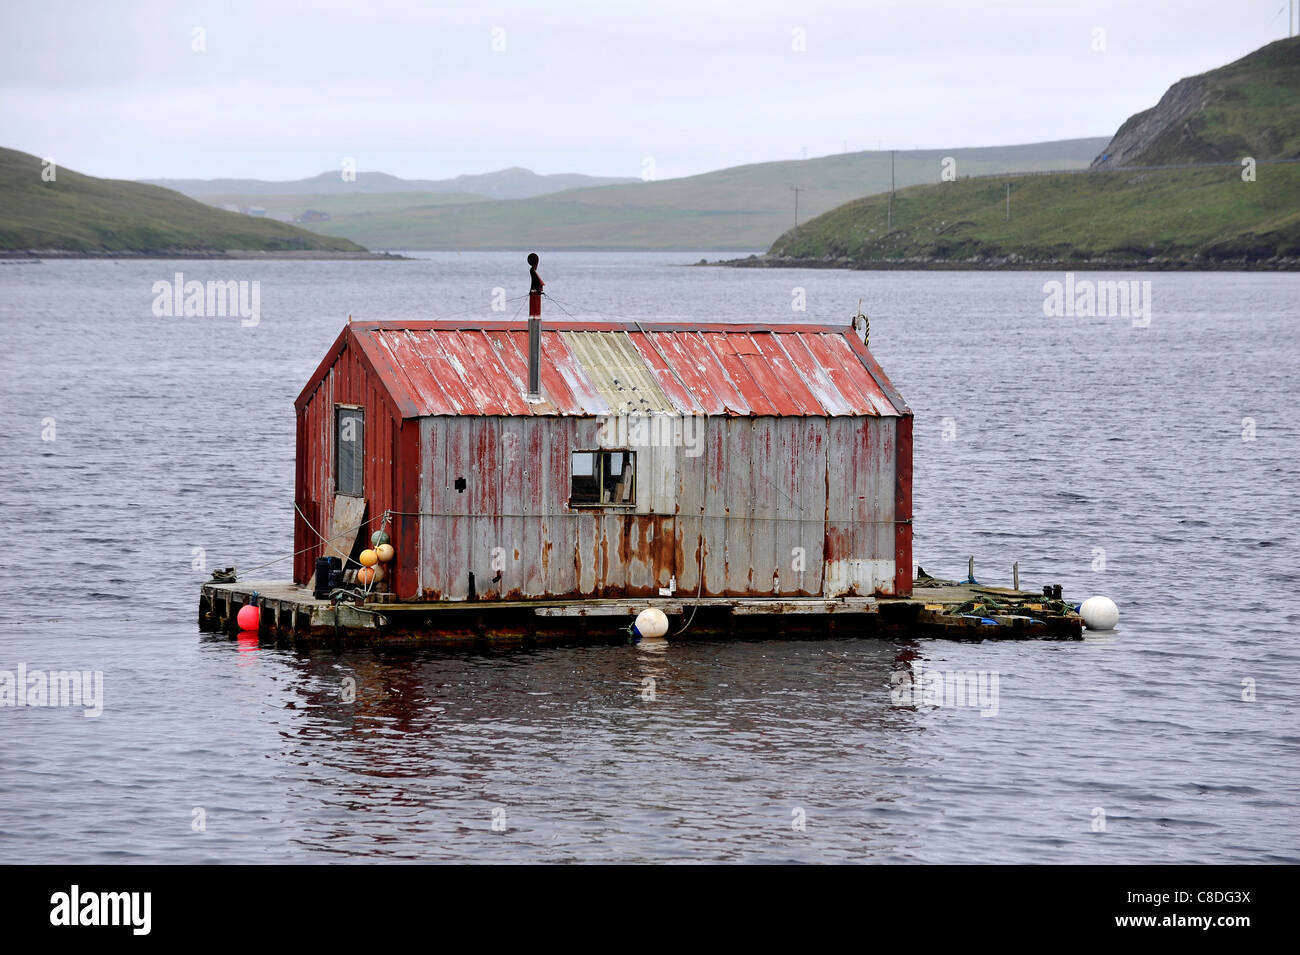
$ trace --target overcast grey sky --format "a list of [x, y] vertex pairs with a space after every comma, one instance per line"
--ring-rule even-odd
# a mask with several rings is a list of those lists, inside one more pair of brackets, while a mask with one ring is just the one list
[[659, 180], [744, 163], [865, 149], [981, 146], [1111, 134], [1128, 115], [1153, 104], [1173, 81], [1231, 61], [1287, 33], [1287, 0], [928, 0], [885, 2], [659, 0], [549, 3], [214, 0], [119, 3], [0, 0], [0, 142], [99, 177], [297, 178], [340, 167], [343, 157], [354, 157], [359, 169], [434, 179], [520, 164], [536, 171], [638, 176], [651, 156]]

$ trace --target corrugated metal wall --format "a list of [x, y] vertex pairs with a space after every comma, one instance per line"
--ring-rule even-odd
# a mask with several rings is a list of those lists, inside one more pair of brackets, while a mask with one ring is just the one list
[[[703, 563], [703, 595], [790, 595], [893, 594], [911, 580], [910, 525], [910, 490], [904, 502], [895, 461], [904, 450], [910, 485], [910, 419], [893, 417], [712, 417], [700, 420], [698, 457], [676, 442], [641, 447], [614, 440], [601, 418], [433, 417], [420, 418], [418, 591], [428, 599], [466, 599], [471, 571], [479, 599], [653, 595], [675, 578], [678, 596], [692, 596], [698, 590]], [[571, 451], [602, 447], [632, 447], [637, 453], [637, 488], [635, 508], [568, 508]], [[905, 447], [900, 448], [899, 428], [906, 428]], [[674, 423], [679, 436], [685, 422]]]
[[[395, 415], [390, 398], [357, 349], [345, 344], [309, 399], [297, 409], [297, 478], [296, 501], [303, 514], [319, 533], [329, 535], [335, 492], [334, 421], [335, 407], [341, 404], [365, 408], [363, 483], [367, 507], [368, 533], [377, 528], [384, 510], [404, 510], [401, 501], [401, 478], [398, 467], [399, 443], [403, 422]], [[303, 518], [295, 514], [295, 543], [294, 580], [304, 585], [314, 572], [314, 561], [324, 550], [318, 535], [305, 525]], [[389, 528], [400, 558], [404, 556], [397, 526]], [[414, 540], [408, 563], [414, 569]], [[413, 420], [406, 425], [413, 430], [419, 426]], [[393, 577], [401, 579], [400, 566]]]
[[829, 418], [827, 485], [826, 565], [825, 576], [827, 595], [893, 593], [895, 572], [895, 504], [896, 418], [881, 418], [863, 419]]

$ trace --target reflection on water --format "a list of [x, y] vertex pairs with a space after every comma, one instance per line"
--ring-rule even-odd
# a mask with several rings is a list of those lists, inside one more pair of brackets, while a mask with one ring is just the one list
[[[815, 824], [894, 802], [910, 753], [900, 738], [920, 728], [878, 693], [894, 663], [895, 649], [887, 643], [782, 643], [684, 644], [655, 649], [597, 647], [508, 652], [472, 657], [424, 652], [397, 655], [362, 652], [283, 658], [294, 678], [282, 689], [292, 697], [277, 760], [301, 773], [299, 816], [347, 823], [307, 827], [294, 840], [304, 850], [417, 859], [461, 859], [467, 851], [498, 858], [661, 858], [653, 843], [665, 843], [665, 859], [704, 850], [733, 858], [802, 859], [810, 852], [854, 857], [905, 851], [890, 840], [866, 839]], [[376, 844], [375, 833], [422, 833], [419, 843]], [[509, 838], [493, 838], [493, 808], [505, 807]], [[803, 807], [810, 824], [802, 834], [790, 830], [791, 810]], [[355, 702], [343, 703], [340, 689], [345, 676], [356, 679]]]

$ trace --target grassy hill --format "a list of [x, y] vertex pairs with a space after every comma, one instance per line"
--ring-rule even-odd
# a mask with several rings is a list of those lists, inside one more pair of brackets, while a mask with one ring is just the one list
[[[890, 153], [860, 152], [803, 160], [745, 165], [689, 177], [570, 190], [519, 200], [486, 200], [481, 196], [461, 196], [458, 201], [425, 193], [335, 196], [211, 195], [203, 198], [215, 204], [262, 205], [270, 211], [299, 215], [308, 208], [329, 213], [331, 220], [306, 226], [327, 235], [344, 236], [372, 248], [400, 249], [599, 248], [640, 249], [762, 249], [794, 222], [796, 186], [801, 222], [853, 198], [890, 188]], [[1105, 143], [1102, 137], [1055, 142], [971, 149], [900, 151], [895, 156], [894, 175], [898, 185], [939, 181], [943, 158], [952, 157], [960, 174], [1085, 168]]]
[[1262, 264], [1277, 257], [1300, 259], [1300, 164], [1259, 166], [1255, 182], [1242, 182], [1239, 168], [1106, 172], [1028, 177], [1012, 181], [1009, 220], [1006, 216], [1006, 182], [1001, 179], [966, 180], [903, 190], [894, 197], [890, 230], [888, 194], [851, 202], [779, 238], [763, 264], [855, 266], [1158, 267]]
[[209, 254], [235, 252], [325, 252], [365, 254], [365, 249], [346, 239], [321, 235], [279, 222], [218, 210], [169, 190], [133, 182], [93, 178], [59, 166], [54, 181], [44, 181], [42, 160], [35, 156], [0, 147], [0, 251], [30, 253], [53, 251], [79, 253], [113, 253], [146, 255]]
[[[1129, 267], [1194, 268], [1239, 267], [1300, 268], [1300, 164], [1258, 164], [1254, 181], [1243, 181], [1242, 156], [1278, 161], [1300, 156], [1300, 37], [1272, 44], [1224, 68], [1177, 84], [1158, 106], [1127, 120], [1088, 173], [962, 180], [901, 190], [892, 199], [886, 194], [855, 200], [780, 236], [765, 256], [735, 264], [861, 267]], [[1136, 161], [1151, 165], [1202, 164], [1199, 169], [1142, 168]], [[1009, 220], [1006, 201], [1008, 182], [1011, 194]], [[1126, 156], [1130, 166], [1115, 165]]]
[[1240, 160], [1244, 155], [1259, 158], [1300, 157], [1300, 37], [1274, 42], [1228, 65], [1175, 83], [1155, 107], [1134, 115], [1123, 124], [1094, 166], [1100, 168]]
[[464, 205], [492, 202], [488, 197], [472, 194], [399, 191], [395, 192], [358, 194], [309, 194], [297, 195], [213, 194], [200, 197], [200, 201], [219, 208], [233, 206], [242, 209], [260, 205], [269, 217], [295, 222], [308, 211], [325, 212], [330, 216], [330, 220], [301, 223], [301, 227], [326, 235], [348, 238], [368, 232], [371, 221], [378, 218], [383, 229], [390, 218], [417, 208], [455, 204]]
[[308, 178], [289, 181], [270, 181], [251, 179], [178, 180], [163, 179], [142, 181], [174, 190], [195, 198], [229, 195], [252, 197], [271, 197], [405, 193], [443, 193], [455, 196], [479, 196], [498, 199], [519, 199], [576, 188], [594, 187], [632, 181], [627, 178], [589, 176], [581, 174], [538, 174], [520, 167], [512, 167], [485, 174], [469, 174], [442, 180], [409, 180], [379, 172], [357, 172], [355, 179], [343, 180], [339, 169]]

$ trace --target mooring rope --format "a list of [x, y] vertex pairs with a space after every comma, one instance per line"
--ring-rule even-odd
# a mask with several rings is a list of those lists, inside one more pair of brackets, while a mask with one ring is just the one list
[[542, 294], [550, 301], [554, 303], [567, 317], [575, 318], [562, 303], [543, 292]]
[[[703, 580], [703, 524], [704, 520], [703, 505], [707, 488], [707, 472], [706, 462], [701, 460], [701, 511], [698, 518], [697, 559], [697, 576], [698, 580], [697, 593], [690, 615], [681, 628], [671, 636], [677, 636], [685, 632], [692, 624], [702, 596]], [[708, 415], [706, 413], [705, 418], [706, 431]]]
[[[295, 510], [303, 519], [309, 529], [318, 536], [323, 543], [328, 544], [354, 534], [359, 530], [374, 522], [376, 518], [372, 518], [344, 531], [332, 538], [326, 538], [315, 528], [298, 507], [295, 501]], [[256, 566], [247, 571], [238, 571], [242, 576], [251, 573], [288, 559], [291, 559], [316, 548], [318, 544], [314, 543], [292, 553], [275, 558], [265, 563]], [[385, 519], [390, 512], [385, 511], [383, 516]]]
[[577, 317], [568, 311], [565, 306], [576, 309], [606, 316], [624, 321], [633, 321], [623, 316], [587, 306], [573, 303], [567, 303], [560, 300], [556, 299], [550, 294], [544, 293], [547, 299], [555, 303], [568, 317], [575, 318]]
[[[462, 316], [483, 311], [483, 306], [477, 305], [470, 308], [454, 313], [435, 317], [433, 320], [438, 321], [443, 321]], [[528, 293], [503, 300], [507, 303], [511, 301], [521, 301], [527, 298]], [[492, 308], [489, 304], [488, 309]]]

